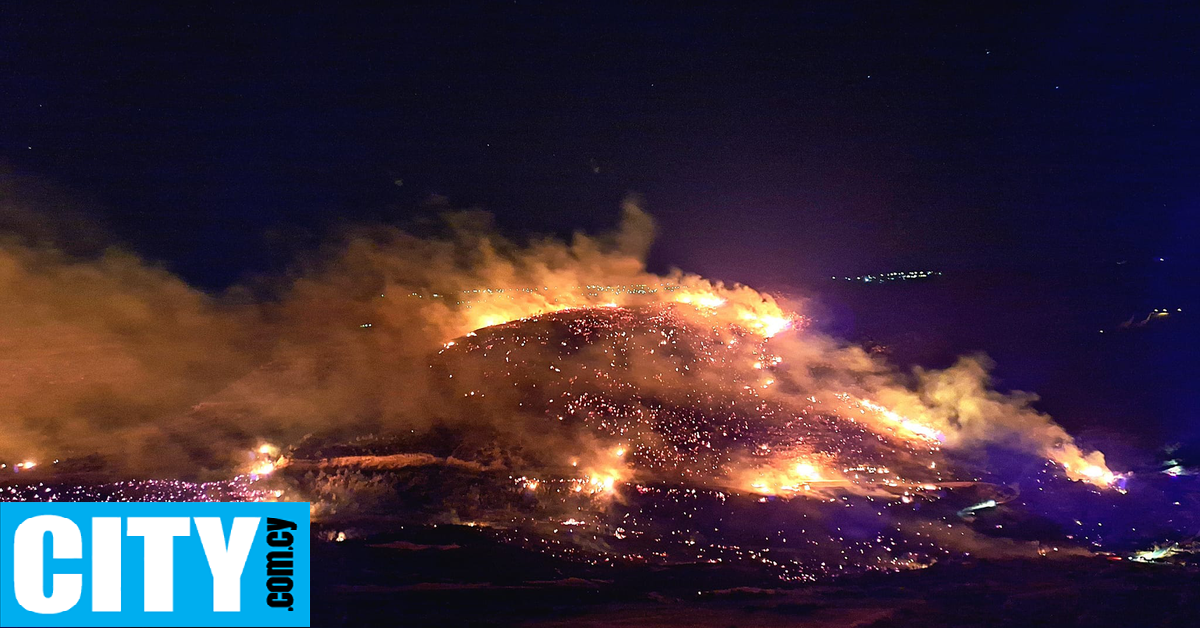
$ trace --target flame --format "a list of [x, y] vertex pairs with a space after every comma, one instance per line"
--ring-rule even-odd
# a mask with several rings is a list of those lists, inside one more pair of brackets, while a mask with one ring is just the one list
[[480, 328], [495, 326], [509, 321], [506, 317], [498, 315], [482, 316], [477, 323]]
[[250, 473], [251, 475], [262, 476], [269, 475], [275, 471], [277, 467], [274, 461], [268, 460], [258, 462], [251, 468]]
[[588, 477], [589, 484], [598, 489], [607, 492], [611, 492], [614, 488], [616, 481], [616, 477], [609, 475], [605, 475], [603, 476], [598, 476]]
[[245, 473], [255, 478], [266, 476], [271, 474], [278, 469], [287, 466], [289, 462], [287, 458], [279, 455], [280, 448], [270, 443], [263, 443], [250, 454], [252, 461]]
[[795, 468], [795, 473], [801, 478], [805, 480], [818, 480], [822, 479], [818, 467], [810, 462], [805, 461], [797, 464]]
[[741, 315], [741, 319], [748, 322], [748, 327], [753, 331], [765, 337], [770, 338], [786, 330], [791, 328], [796, 320], [792, 317], [770, 314], [760, 315], [750, 311], [744, 311]]
[[727, 300], [715, 294], [709, 293], [691, 294], [693, 293], [685, 293], [677, 296], [676, 301], [681, 303], [694, 305], [704, 308], [714, 309], [725, 304]]
[[572, 480], [570, 484], [572, 491], [580, 493], [585, 491], [591, 495], [604, 494], [610, 494], [614, 493], [618, 479], [617, 475], [600, 474], [596, 475], [589, 475], [585, 478]]
[[[432, 296], [456, 300], [437, 302], [451, 309], [449, 314], [461, 320], [460, 333], [466, 333], [479, 329], [541, 315], [573, 309], [602, 307], [607, 308], [674, 302], [693, 306], [703, 315], [725, 319], [764, 337], [771, 337], [794, 326], [801, 317], [784, 311], [772, 298], [740, 285], [730, 287], [691, 276], [676, 277], [677, 283], [662, 283], [662, 277], [646, 276], [644, 284], [522, 287], [499, 287], [465, 290], [455, 294], [436, 294]], [[447, 341], [445, 347], [454, 346]]]
[[1051, 459], [1062, 465], [1068, 477], [1073, 480], [1086, 482], [1102, 488], [1110, 488], [1116, 486], [1122, 477], [1109, 469], [1104, 462], [1104, 456], [1099, 452], [1093, 452], [1085, 457], [1077, 448], [1071, 447], [1061, 453], [1057, 452], [1052, 455]]
[[[747, 293], [745, 287], [725, 288], [719, 284], [708, 290], [693, 290], [676, 295], [676, 301], [708, 310], [719, 316], [726, 316], [717, 309], [729, 309], [733, 320], [756, 334], [769, 338], [793, 327], [800, 320], [799, 316], [786, 312], [777, 305], [775, 301], [756, 292]], [[720, 292], [729, 293], [728, 295], [718, 294]]]
[[943, 443], [946, 438], [943, 433], [933, 428], [903, 416], [885, 407], [867, 400], [858, 400], [858, 406], [874, 411], [878, 417], [884, 420], [888, 424], [900, 428], [900, 435], [922, 439], [934, 443]]
[[798, 458], [791, 458], [789, 463], [785, 455], [768, 466], [748, 470], [739, 474], [743, 490], [760, 495], [815, 495], [813, 484], [819, 483], [820, 488], [835, 485], [847, 485], [845, 478], [829, 465], [830, 461], [819, 455], [805, 455]]

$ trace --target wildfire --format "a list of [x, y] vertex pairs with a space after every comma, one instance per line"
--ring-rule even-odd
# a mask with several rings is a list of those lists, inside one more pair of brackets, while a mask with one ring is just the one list
[[792, 327], [795, 321], [794, 318], [781, 315], [767, 314], [761, 315], [751, 311], [743, 311], [740, 316], [743, 321], [747, 323], [749, 328], [763, 336], [769, 338], [774, 336]]
[[614, 489], [616, 478], [612, 476], [595, 476], [587, 478], [590, 485], [608, 493]]
[[809, 481], [822, 479], [818, 467], [810, 462], [799, 462], [795, 468], [795, 473], [802, 479]]
[[686, 293], [678, 296], [676, 300], [681, 303], [690, 304], [700, 307], [713, 309], [721, 306], [725, 304], [727, 300], [714, 294], [690, 294]]
[[276, 465], [274, 461], [267, 460], [256, 463], [250, 470], [250, 474], [256, 476], [264, 476], [273, 473], [276, 469]]
[[[465, 290], [456, 295], [435, 293], [431, 296], [439, 299], [461, 319], [461, 333], [563, 311], [587, 308], [611, 308], [669, 302], [694, 306], [700, 314], [727, 320], [765, 338], [769, 338], [795, 326], [801, 317], [785, 311], [772, 299], [744, 286], [727, 287], [719, 283], [714, 284], [694, 277], [684, 277], [686, 285], [663, 283], [650, 284], [519, 287], [501, 287]], [[452, 347], [454, 342], [444, 342], [444, 348]]]
[[287, 466], [288, 460], [280, 454], [280, 448], [270, 443], [264, 443], [251, 453], [252, 460], [246, 473], [252, 478], [260, 478], [270, 475], [278, 469]]
[[823, 456], [813, 455], [806, 455], [799, 458], [793, 458], [783, 455], [764, 466], [740, 473], [743, 490], [762, 495], [804, 495], [817, 496], [816, 489], [837, 486], [849, 487], [850, 483], [830, 465], [830, 460]]
[[[1102, 488], [1115, 488], [1122, 490], [1121, 484], [1122, 476], [1113, 472], [1105, 465], [1102, 454], [1095, 452], [1085, 457], [1077, 450], [1064, 452], [1060, 455], [1051, 457], [1062, 465], [1068, 477], [1073, 480], [1086, 482]], [[1060, 458], [1067, 458], [1066, 462]]]
[[614, 492], [618, 477], [611, 475], [590, 475], [584, 478], [575, 479], [570, 481], [570, 489], [574, 492], [579, 493], [586, 492], [591, 495], [602, 494], [610, 494]]
[[942, 432], [901, 415], [885, 407], [867, 400], [858, 400], [858, 406], [874, 411], [876, 415], [890, 425], [900, 428], [901, 434], [926, 440], [935, 443], [941, 443], [945, 441], [945, 436]]

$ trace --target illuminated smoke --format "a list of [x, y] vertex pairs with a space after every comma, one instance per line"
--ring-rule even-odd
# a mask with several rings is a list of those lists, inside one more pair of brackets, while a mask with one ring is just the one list
[[[661, 276], [646, 272], [644, 258], [653, 239], [654, 223], [633, 201], [627, 201], [619, 229], [610, 234], [517, 242], [499, 236], [478, 211], [446, 215], [447, 234], [422, 238], [391, 227], [353, 228], [271, 284], [271, 297], [252, 301], [241, 287], [213, 297], [118, 248], [68, 255], [52, 239], [8, 237], [0, 248], [0, 369], [0, 462], [101, 455], [107, 468], [195, 475], [245, 468], [244, 452], [256, 452], [263, 442], [291, 443], [308, 433], [339, 435], [419, 431], [450, 424], [504, 444], [523, 446], [525, 459], [551, 465], [566, 455], [578, 456], [589, 486], [609, 491], [630, 476], [635, 451], [614, 456], [614, 443], [582, 430], [545, 430], [546, 408], [525, 407], [511, 390], [484, 396], [478, 373], [463, 370], [451, 387], [430, 364], [431, 356], [483, 328], [552, 313], [592, 307], [614, 312], [672, 303], [683, 316], [710, 329], [737, 361], [682, 374], [663, 370], [656, 356], [630, 356], [629, 376], [648, 391], [669, 390], [685, 397], [699, 386], [718, 390], [734, 378], [765, 401], [797, 408], [814, 405], [854, 420], [910, 450], [927, 452], [1001, 442], [1053, 459], [1072, 477], [1106, 486], [1115, 479], [1098, 452], [1082, 452], [1065, 431], [1030, 406], [1032, 397], [1002, 394], [989, 387], [987, 359], [966, 357], [947, 370], [903, 373], [856, 347], [807, 330], [805, 313], [746, 286], [724, 284], [676, 270]], [[784, 450], [744, 468], [746, 484], [762, 483], [764, 492], [797, 491], [867, 473], [837, 466], [823, 451]], [[278, 451], [259, 452], [252, 469], [262, 474], [278, 467]], [[574, 366], [604, 364], [605, 356], [582, 350]], [[569, 366], [546, 353], [546, 377]]]

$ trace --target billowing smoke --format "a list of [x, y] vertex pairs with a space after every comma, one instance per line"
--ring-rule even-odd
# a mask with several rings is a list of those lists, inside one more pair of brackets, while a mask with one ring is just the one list
[[[728, 286], [676, 270], [664, 276], [647, 273], [644, 261], [654, 235], [653, 221], [632, 201], [626, 201], [620, 226], [611, 234], [519, 242], [500, 236], [481, 212], [446, 213], [441, 235], [422, 237], [391, 227], [351, 228], [282, 277], [217, 295], [207, 294], [125, 250], [95, 246], [81, 252], [63, 245], [80, 237], [42, 224], [8, 196], [4, 224], [13, 227], [0, 246], [0, 461], [96, 458], [101, 467], [137, 473], [198, 475], [225, 472], [246, 462], [245, 454], [264, 442], [293, 443], [308, 434], [414, 433], [448, 425], [521, 446], [535, 460], [611, 447], [581, 430], [545, 430], [543, 409], [523, 407], [516, 397], [498, 394], [486, 400], [449, 395], [429, 359], [447, 344], [479, 328], [571, 308], [680, 303], [704, 319], [769, 340], [773, 351], [787, 365], [773, 394], [797, 404], [810, 397], [853, 396], [888, 429], [902, 428], [924, 436], [936, 433], [951, 448], [999, 441], [1052, 458], [1080, 478], [1111, 480], [1099, 453], [1084, 455], [1061, 428], [1029, 406], [1029, 397], [1000, 394], [989, 386], [986, 358], [965, 358], [948, 370], [902, 373], [861, 349], [804, 329], [803, 311], [744, 286]], [[716, 386], [725, 374], [691, 373], [690, 387], [707, 376]], [[653, 379], [653, 386], [670, 387], [679, 380], [674, 373]], [[575, 359], [599, 362], [604, 357], [583, 352]]]
[[914, 429], [927, 430], [951, 449], [980, 449], [992, 443], [1043, 456], [1061, 465], [1071, 478], [1109, 485], [1116, 478], [1105, 465], [1104, 455], [1099, 452], [1083, 453], [1070, 435], [1050, 417], [1031, 407], [1037, 396], [1022, 392], [1002, 393], [992, 388], [990, 374], [991, 360], [983, 355], [962, 356], [949, 368], [938, 370], [917, 369], [912, 373], [901, 373], [878, 357], [858, 347], [813, 334], [783, 335], [773, 340], [773, 350], [791, 365], [784, 376], [804, 395], [843, 390], [879, 411], [865, 415], [867, 421], [883, 419], [885, 425], [912, 420]]
[[[91, 235], [84, 223], [63, 227], [39, 220], [9, 199], [2, 215], [9, 232], [0, 237], [0, 439], [0, 460], [12, 464], [30, 459], [45, 463], [51, 458], [105, 454], [117, 460], [157, 460], [163, 465], [194, 460], [205, 447], [201, 433], [186, 434], [174, 418], [260, 364], [268, 346], [254, 331], [258, 317], [254, 308], [229, 306], [188, 286], [175, 276], [119, 249], [89, 248], [72, 252], [58, 244], [80, 244], [79, 233]], [[64, 231], [72, 236], [67, 242], [59, 238]]]

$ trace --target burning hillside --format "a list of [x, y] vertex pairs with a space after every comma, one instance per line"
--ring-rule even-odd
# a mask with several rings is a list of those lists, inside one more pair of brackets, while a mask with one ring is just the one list
[[648, 306], [575, 309], [484, 329], [447, 345], [433, 366], [448, 398], [478, 399], [493, 406], [499, 398], [520, 410], [542, 413], [546, 432], [579, 430], [597, 442], [590, 450], [578, 450], [570, 462], [603, 478], [641, 477], [683, 481], [702, 486], [774, 494], [813, 492], [838, 487], [860, 491], [905, 494], [942, 479], [946, 466], [940, 452], [940, 433], [892, 415], [877, 405], [840, 392], [820, 398], [790, 386], [783, 358], [773, 352], [770, 338], [735, 323], [724, 322], [712, 309], [677, 303]]
[[[890, 571], [925, 566], [949, 556], [1033, 556], [1086, 554], [1082, 541], [1058, 533], [1012, 540], [974, 523], [1019, 495], [1019, 490], [993, 483], [1007, 480], [949, 449], [947, 434], [849, 392], [807, 389], [813, 375], [790, 372], [788, 335], [806, 335], [803, 318], [792, 317], [787, 334], [766, 334], [721, 317], [717, 304], [660, 303], [651, 305], [574, 308], [483, 328], [446, 343], [427, 364], [437, 394], [458, 412], [479, 418], [474, 427], [452, 422], [433, 432], [363, 439], [341, 444], [315, 440], [292, 451], [286, 473], [294, 482], [292, 495], [311, 500], [334, 540], [392, 534], [397, 526], [461, 525], [482, 530], [496, 540], [587, 565], [703, 565], [789, 581], [867, 570]], [[1046, 458], [1027, 482], [1065, 496], [1116, 494], [1104, 479], [1092, 479], [1105, 490], [1070, 480], [1063, 467]], [[507, 416], [516, 438], [497, 427], [496, 415]], [[1037, 454], [1017, 447], [1009, 454], [1034, 459]]]
[[[393, 229], [355, 231], [326, 257], [303, 266], [271, 302], [220, 302], [126, 256], [89, 263], [21, 247], [8, 254], [6, 281], [15, 302], [5, 304], [22, 370], [2, 386], [0, 417], [15, 417], [0, 436], [0, 454], [18, 473], [0, 492], [0, 500], [172, 500], [282, 499], [312, 501], [314, 521], [334, 540], [387, 537], [452, 524], [506, 546], [590, 566], [695, 565], [782, 580], [809, 580], [828, 574], [925, 566], [948, 556], [1034, 556], [1082, 553], [1102, 539], [1101, 521], [1040, 500], [1042, 495], [1073, 496], [1063, 503], [1087, 504], [1116, 497], [1124, 481], [1021, 395], [991, 388], [986, 358], [966, 357], [947, 369], [902, 372], [874, 353], [814, 331], [802, 303], [676, 271], [661, 276], [646, 271], [643, 261], [653, 228], [647, 216], [630, 203], [620, 230], [607, 236], [518, 244], [461, 221], [446, 238], [418, 238]], [[25, 339], [70, 337], [71, 352], [44, 352]], [[1054, 525], [1037, 523], [1053, 510]]]

